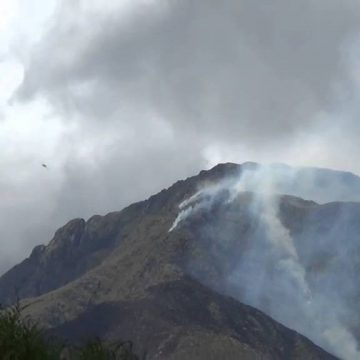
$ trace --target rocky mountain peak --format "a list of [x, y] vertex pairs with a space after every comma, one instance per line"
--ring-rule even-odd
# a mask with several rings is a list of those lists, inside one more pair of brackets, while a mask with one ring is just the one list
[[[356, 358], [356, 346], [360, 331], [360, 324], [355, 315], [348, 319], [336, 310], [346, 305], [351, 313], [356, 314], [359, 292], [352, 285], [352, 277], [360, 267], [358, 242], [354, 240], [360, 229], [360, 207], [358, 203], [340, 202], [321, 204], [311, 200], [313, 195], [330, 186], [334, 191], [330, 194], [338, 200], [360, 187], [360, 179], [355, 176], [319, 169], [296, 169], [286, 166], [264, 167], [255, 163], [236, 164], [225, 163], [178, 182], [145, 200], [104, 216], [95, 215], [88, 220], [74, 219], [56, 232], [49, 245], [35, 247], [29, 258], [10, 270], [0, 278], [0, 303], [12, 303], [15, 292], [29, 304], [28, 313], [56, 334], [81, 336], [91, 328], [95, 335], [110, 339], [129, 338], [140, 345], [140, 350], [149, 350], [150, 359], [199, 359], [193, 354], [202, 353], [200, 359], [208, 359], [209, 340], [217, 358], [237, 359], [241, 357], [279, 359], [335, 359], [300, 335], [279, 324], [267, 315], [296, 330], [327, 349], [341, 356], [346, 347], [348, 360]], [[332, 347], [330, 340], [345, 333], [342, 342]], [[312, 327], [310, 316], [319, 316]], [[270, 188], [277, 196], [268, 196]], [[326, 316], [331, 308], [331, 317]]]

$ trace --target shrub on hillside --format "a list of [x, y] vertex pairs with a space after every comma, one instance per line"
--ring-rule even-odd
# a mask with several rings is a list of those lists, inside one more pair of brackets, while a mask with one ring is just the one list
[[18, 303], [16, 305], [4, 309], [0, 307], [0, 360], [138, 360], [138, 357], [133, 353], [131, 342], [127, 342], [111, 345], [105, 343], [99, 339], [92, 340], [80, 347], [62, 345], [55, 341], [50, 341], [46, 339], [44, 332], [40, 329], [31, 321], [22, 317], [21, 314], [22, 309]]

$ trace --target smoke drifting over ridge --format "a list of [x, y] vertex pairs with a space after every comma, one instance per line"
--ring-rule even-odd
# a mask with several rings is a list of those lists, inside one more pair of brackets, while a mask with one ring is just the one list
[[[0, 209], [1, 240], [0, 272], [26, 256], [34, 245], [47, 242], [57, 228], [73, 217], [85, 217], [118, 209], [149, 196], [175, 181], [221, 162], [232, 161], [286, 162], [295, 165], [307, 165], [349, 170], [360, 173], [358, 160], [360, 129], [358, 122], [360, 2], [356, 0], [278, 0], [266, 3], [258, 0], [126, 0], [38, 0], [35, 7], [25, 0], [18, 0], [19, 16], [12, 29], [13, 35], [1, 53], [1, 60], [15, 64], [16, 74], [8, 79], [17, 79], [14, 84], [0, 83], [0, 95], [19, 86], [9, 106], [1, 98], [0, 121], [0, 168], [5, 176], [0, 183], [2, 202]], [[45, 174], [35, 170], [43, 162], [51, 164], [51, 171]], [[42, 13], [47, 13], [47, 23], [34, 27]]]
[[[298, 165], [323, 166], [360, 172], [358, 157], [360, 150], [359, 102], [360, 96], [359, 62], [360, 4], [358, 0], [304, 0], [300, 1], [218, 0], [127, 1], [133, 4], [124, 10], [123, 2], [101, 0], [83, 1], [64, 0], [59, 2], [48, 26], [28, 53], [23, 54], [23, 42], [17, 39], [12, 56], [21, 62], [24, 76], [12, 102], [18, 111], [1, 111], [0, 132], [0, 165], [5, 176], [0, 183], [2, 202], [0, 209], [1, 239], [0, 272], [28, 254], [33, 245], [47, 242], [56, 228], [73, 217], [84, 217], [119, 209], [134, 201], [143, 199], [173, 182], [218, 162], [255, 160], [265, 162], [280, 161]], [[243, 191], [259, 192], [244, 215], [253, 220], [250, 246], [241, 263], [230, 257], [237, 265], [225, 274], [228, 291], [267, 312], [331, 349], [342, 349], [347, 358], [354, 358], [356, 344], [349, 329], [356, 310], [348, 312], [356, 295], [353, 283], [353, 270], [346, 261], [337, 263], [335, 255], [355, 256], [357, 252], [351, 250], [358, 230], [347, 206], [328, 205], [323, 208], [330, 213], [320, 233], [316, 211], [308, 220], [309, 230], [304, 233], [293, 233], [283, 226], [283, 202], [272, 193], [291, 194], [322, 203], [333, 201], [360, 201], [360, 189], [354, 176], [346, 173], [340, 182], [326, 183], [311, 170], [296, 171], [280, 166], [277, 171], [264, 169], [243, 176], [240, 182], [225, 184], [218, 189], [206, 189], [184, 205], [172, 230], [176, 230], [198, 213], [217, 206], [218, 196], [231, 190], [227, 206], [233, 206]], [[47, 175], [33, 169], [43, 161], [52, 165]], [[39, 101], [45, 103], [50, 111], [35, 111]], [[28, 114], [40, 114], [41, 122], [38, 126]], [[348, 237], [346, 250], [337, 239]], [[221, 217], [217, 227], [227, 229]], [[26, 101], [35, 107], [21, 108]], [[18, 131], [32, 127], [33, 131]]]
[[[360, 227], [360, 206], [356, 203], [328, 203], [321, 206], [312, 201], [306, 201], [286, 195], [281, 195], [286, 188], [289, 195], [301, 193], [308, 198], [322, 183], [313, 182], [318, 176], [315, 169], [294, 169], [282, 166], [258, 166], [250, 163], [240, 175], [224, 180], [218, 184], [205, 186], [190, 198], [180, 204], [178, 216], [169, 231], [181, 230], [182, 226], [199, 227], [197, 235], [206, 244], [202, 250], [210, 253], [220, 272], [220, 284], [209, 276], [195, 260], [187, 264], [193, 275], [209, 285], [265, 312], [287, 326], [300, 332], [322, 347], [344, 359], [353, 360], [360, 358], [359, 344], [359, 326], [355, 324], [359, 320], [357, 300], [360, 294], [357, 288], [356, 269], [360, 269], [360, 262], [356, 255], [360, 250], [358, 242]], [[344, 195], [338, 182], [332, 192], [328, 192], [328, 200], [340, 200]], [[297, 189], [297, 174], [304, 172], [313, 175]], [[324, 193], [319, 196], [324, 200]]]

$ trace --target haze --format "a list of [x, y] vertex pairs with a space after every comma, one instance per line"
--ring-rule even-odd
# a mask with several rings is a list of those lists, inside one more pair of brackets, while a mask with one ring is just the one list
[[221, 162], [232, 161], [280, 162], [333, 168], [360, 173], [357, 157], [360, 151], [358, 113], [360, 77], [360, 3], [355, 0], [306, 0], [298, 1], [276, 0], [268, 3], [258, 0], [152, 0], [113, 1], [87, 0], [2, 0], [0, 5], [0, 166], [2, 173], [0, 184], [1, 272], [26, 256], [35, 244], [47, 243], [55, 230], [69, 219], [118, 210], [130, 203], [144, 198], [180, 179]]

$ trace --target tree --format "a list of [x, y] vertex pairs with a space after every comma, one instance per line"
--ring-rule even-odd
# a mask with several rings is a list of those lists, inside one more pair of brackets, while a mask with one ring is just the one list
[[24, 318], [21, 313], [23, 309], [18, 302], [15, 305], [7, 308], [0, 307], [0, 360], [138, 360], [138, 357], [133, 353], [132, 342], [121, 342], [114, 344], [109, 344], [99, 339], [89, 340], [84, 346], [67, 346], [55, 339], [49, 340], [41, 329], [29, 319]]

